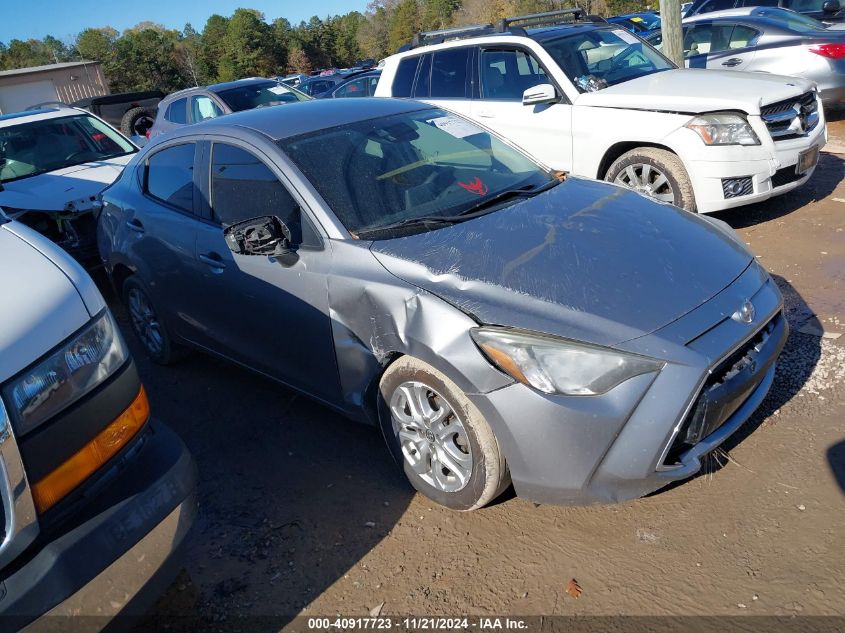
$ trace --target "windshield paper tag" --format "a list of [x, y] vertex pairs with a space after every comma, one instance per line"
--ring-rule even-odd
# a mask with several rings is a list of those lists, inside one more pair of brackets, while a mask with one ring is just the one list
[[432, 119], [427, 122], [457, 138], [463, 138], [480, 133], [480, 129], [469, 123], [463, 120], [445, 116]]
[[268, 90], [273, 93], [278, 95], [285, 94], [289, 93], [290, 91], [286, 88], [282, 86], [273, 86], [275, 87], [270, 87]]

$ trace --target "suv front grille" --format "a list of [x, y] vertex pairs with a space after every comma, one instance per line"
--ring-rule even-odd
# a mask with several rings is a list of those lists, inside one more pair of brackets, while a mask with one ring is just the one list
[[770, 134], [775, 141], [801, 137], [813, 130], [819, 123], [818, 103], [815, 93], [811, 91], [795, 97], [761, 107], [761, 116]]

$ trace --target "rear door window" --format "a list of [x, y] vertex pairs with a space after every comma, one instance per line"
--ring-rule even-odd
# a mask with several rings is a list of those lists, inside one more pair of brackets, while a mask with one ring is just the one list
[[145, 182], [145, 190], [150, 196], [175, 208], [189, 213], [193, 213], [194, 182], [193, 182], [195, 147], [194, 143], [189, 143], [170, 147], [157, 152], [147, 159]]
[[471, 48], [465, 47], [434, 52], [432, 57], [431, 72], [431, 98], [467, 98], [467, 76], [468, 64]]
[[187, 98], [179, 99], [173, 102], [169, 105], [165, 115], [166, 120], [172, 123], [179, 124], [187, 124]]
[[221, 110], [217, 105], [210, 97], [203, 95], [196, 95], [191, 98], [191, 112], [193, 123], [215, 118], [223, 114]]
[[420, 57], [418, 56], [404, 58], [399, 62], [392, 86], [392, 91], [391, 96], [396, 97], [411, 97], [413, 86]]
[[481, 77], [482, 99], [521, 101], [524, 91], [539, 84], [548, 83], [548, 79], [544, 70], [533, 56], [522, 50], [490, 50], [486, 49], [481, 52]]

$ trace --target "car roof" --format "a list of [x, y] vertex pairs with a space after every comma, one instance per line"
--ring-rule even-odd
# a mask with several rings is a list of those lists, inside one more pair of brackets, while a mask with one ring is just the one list
[[88, 115], [89, 113], [73, 107], [50, 106], [37, 109], [0, 115], [0, 128], [9, 127], [20, 124], [69, 116], [83, 114]]
[[231, 128], [238, 127], [253, 130], [275, 141], [361, 121], [435, 108], [427, 104], [415, 101], [385, 98], [362, 98], [353, 99], [336, 99], [316, 100], [242, 111], [189, 126], [185, 126], [167, 137], [221, 133], [231, 133]]
[[273, 82], [276, 80], [265, 78], [252, 77], [254, 78], [249, 78], [215, 84], [207, 86], [207, 90], [217, 93], [234, 88], [269, 82]]

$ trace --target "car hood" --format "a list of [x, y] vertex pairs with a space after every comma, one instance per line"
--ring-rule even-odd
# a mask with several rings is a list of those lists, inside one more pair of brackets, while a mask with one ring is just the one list
[[441, 297], [484, 324], [516, 327], [611, 346], [653, 332], [706, 302], [736, 279], [754, 259], [750, 252], [715, 223], [668, 205], [660, 204], [630, 190], [600, 182], [571, 178], [563, 184], [545, 193], [479, 218], [425, 233], [372, 243], [370, 249], [387, 270], [405, 281]]
[[19, 180], [3, 183], [4, 190], [0, 192], [0, 206], [10, 210], [55, 211], [77, 211], [81, 212], [90, 210], [92, 201], [101, 191], [114, 182], [135, 153], [107, 160], [81, 164]]
[[623, 108], [688, 113], [699, 113], [723, 110], [741, 110], [749, 114], [759, 114], [761, 106], [797, 96], [812, 89], [814, 83], [805, 79], [770, 74], [702, 69], [675, 69], [652, 74], [605, 88], [601, 90], [580, 95], [574, 103], [579, 106]]
[[0, 301], [0, 361], [0, 384], [31, 364], [88, 322], [91, 317], [81, 295], [65, 273], [49, 258], [32, 244], [15, 233], [16, 223], [0, 224], [0, 285], [4, 296], [13, 300]]

